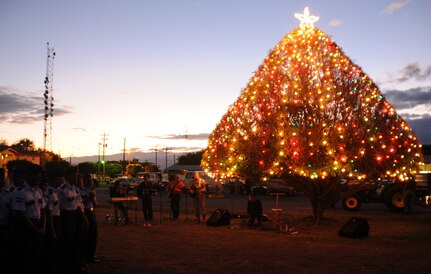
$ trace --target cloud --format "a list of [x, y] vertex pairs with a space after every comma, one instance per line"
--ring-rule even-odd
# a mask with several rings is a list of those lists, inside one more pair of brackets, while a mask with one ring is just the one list
[[399, 82], [397, 83], [402, 83], [410, 80], [423, 81], [431, 79], [431, 65], [425, 68], [422, 68], [418, 62], [417, 62], [406, 64], [405, 67], [398, 72], [395, 81]]
[[343, 21], [339, 19], [332, 19], [329, 24], [329, 26], [334, 27], [338, 26], [343, 24]]
[[[385, 95], [388, 102], [396, 107], [397, 111], [402, 110], [406, 110], [411, 109], [418, 106], [424, 106], [431, 110], [431, 87], [419, 87], [406, 90], [387, 90]], [[427, 114], [428, 113], [423, 114], [409, 112], [405, 113], [401, 113], [401, 117], [407, 121], [409, 125], [415, 132], [419, 139], [422, 144], [431, 144], [431, 131], [430, 127], [431, 123], [431, 115]]]
[[397, 110], [410, 109], [417, 106], [422, 105], [427, 105], [431, 107], [431, 87], [417, 87], [412, 89], [404, 90], [389, 90], [385, 91], [385, 95], [387, 99], [391, 104], [395, 105]]
[[74, 130], [72, 131], [76, 131], [83, 132], [88, 131], [84, 128], [77, 127], [72, 129]]
[[[197, 134], [187, 134], [188, 141], [189, 140], [207, 140], [210, 134], [208, 133], [199, 133]], [[177, 134], [167, 134], [169, 135], [161, 136], [149, 136], [150, 138], [161, 139], [186, 139], [186, 135], [184, 134], [179, 135]]]
[[414, 114], [406, 114], [408, 115], [403, 115], [403, 117], [407, 122], [409, 126], [413, 129], [417, 136], [421, 144], [431, 144], [431, 131], [429, 127], [430, 127], [431, 123], [431, 115], [427, 114], [420, 115]]
[[[31, 123], [37, 121], [42, 121], [44, 116], [44, 111], [43, 96], [35, 96], [31, 93], [24, 94], [21, 92], [15, 89], [7, 87], [0, 87], [0, 123], [9, 123], [26, 124]], [[62, 115], [66, 114], [71, 113], [70, 107], [62, 107], [60, 108], [54, 107], [54, 115]]]
[[406, 90], [386, 90], [385, 95], [388, 102], [396, 106], [397, 110], [409, 109], [421, 105], [427, 105], [431, 107], [431, 87], [416, 87], [418, 88], [413, 88]]
[[393, 2], [386, 7], [382, 12], [383, 13], [387, 14], [391, 14], [395, 11], [407, 5], [411, 0], [407, 0], [402, 2], [401, 1]]
[[129, 151], [131, 153], [140, 152], [143, 150], [140, 148], [128, 148], [130, 149], [126, 149], [127, 154]]

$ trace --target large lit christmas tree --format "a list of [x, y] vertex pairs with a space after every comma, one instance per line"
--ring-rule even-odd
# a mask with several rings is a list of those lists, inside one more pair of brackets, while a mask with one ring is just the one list
[[389, 104], [376, 85], [360, 68], [350, 60], [330, 37], [312, 24], [319, 18], [310, 15], [306, 7], [303, 14], [295, 14], [301, 21], [301, 25], [285, 36], [267, 56], [238, 98], [230, 107], [210, 136], [208, 146], [203, 156], [202, 165], [206, 170], [221, 178], [237, 175], [261, 179], [267, 176], [282, 176], [308, 194], [312, 200], [315, 218], [319, 219], [328, 204], [315, 204], [319, 200], [327, 199], [336, 189], [340, 178], [363, 180], [380, 180], [386, 178], [405, 180], [418, 171], [418, 166], [422, 159], [422, 153], [417, 137], [407, 124], [395, 111], [394, 107]]

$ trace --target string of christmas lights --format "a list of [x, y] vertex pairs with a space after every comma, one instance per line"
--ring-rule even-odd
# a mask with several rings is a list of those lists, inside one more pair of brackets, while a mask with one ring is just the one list
[[350, 60], [330, 37], [312, 24], [318, 20], [311, 20], [311, 24], [305, 23], [286, 35], [268, 54], [238, 98], [230, 107], [210, 136], [208, 146], [203, 156], [202, 165], [206, 171], [220, 178], [236, 175], [245, 176], [264, 176], [292, 174], [315, 179], [323, 179], [333, 176], [356, 179], [373, 179], [394, 178], [403, 181], [418, 172], [418, 166], [423, 160], [420, 144], [415, 134], [387, 101], [376, 85], [361, 69]]

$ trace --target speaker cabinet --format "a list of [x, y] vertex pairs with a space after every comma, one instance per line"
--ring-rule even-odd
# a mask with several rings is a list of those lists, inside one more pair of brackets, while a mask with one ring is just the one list
[[341, 228], [341, 229], [338, 234], [343, 237], [354, 238], [358, 238], [367, 237], [369, 233], [369, 226], [368, 222], [365, 218], [353, 217]]

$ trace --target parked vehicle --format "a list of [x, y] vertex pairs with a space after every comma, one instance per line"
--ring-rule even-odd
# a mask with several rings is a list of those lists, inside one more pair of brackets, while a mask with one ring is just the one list
[[131, 190], [133, 190], [138, 184], [139, 186], [139, 181], [136, 179], [135, 178], [119, 177], [107, 183], [107, 187], [110, 188], [114, 186], [118, 181], [120, 182], [122, 187], [127, 187]]
[[251, 192], [256, 195], [266, 195], [270, 192], [267, 186], [261, 185], [257, 185], [252, 187]]
[[[404, 206], [403, 193], [404, 183], [391, 180], [384, 180], [377, 182], [352, 182], [366, 184], [367, 188], [352, 194], [346, 198], [341, 202], [344, 209], [350, 211], [358, 211], [363, 203], [378, 202], [383, 202], [391, 211], [399, 212], [404, 210]], [[427, 173], [423, 174], [417, 174], [414, 179], [416, 183], [415, 193], [417, 198], [422, 205], [429, 206], [431, 203], [430, 195], [431, 191], [431, 174]]]
[[289, 195], [293, 195], [296, 193], [294, 188], [288, 185], [283, 179], [279, 178], [269, 178], [263, 180], [257, 184], [253, 185], [251, 189], [253, 193], [257, 194], [264, 195], [271, 193], [283, 193], [289, 196]]
[[207, 174], [203, 171], [187, 171], [183, 176], [181, 179], [183, 180], [185, 185], [188, 187], [190, 183], [194, 178], [194, 172], [198, 172], [201, 179], [204, 179], [207, 185], [207, 192], [212, 193], [218, 193], [218, 191], [222, 190], [222, 188], [221, 184], [217, 183], [214, 178], [213, 178]]
[[149, 180], [156, 193], [159, 190], [163, 191], [166, 187], [169, 182], [169, 178], [167, 173], [155, 172], [139, 172], [138, 171], [137, 176], [139, 182], [143, 180], [145, 175], [147, 174], [149, 176]]

